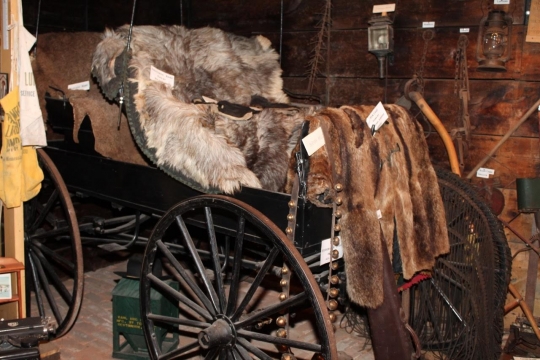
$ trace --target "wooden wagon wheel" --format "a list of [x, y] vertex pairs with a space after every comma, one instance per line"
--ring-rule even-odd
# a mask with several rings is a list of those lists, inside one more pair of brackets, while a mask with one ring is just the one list
[[[329, 360], [338, 358], [333, 331], [324, 300], [315, 279], [297, 250], [279, 229], [259, 211], [235, 199], [217, 195], [206, 195], [189, 199], [176, 205], [163, 216], [152, 232], [145, 253], [142, 271], [140, 292], [142, 324], [151, 359], [164, 359], [185, 358], [200, 355], [207, 359], [281, 359], [282, 352], [310, 359], [318, 354]], [[167, 297], [178, 307], [178, 316], [155, 314], [150, 300], [157, 292]], [[159, 342], [158, 328], [167, 326], [180, 333], [179, 346], [165, 350]], [[285, 263], [292, 275], [289, 296], [282, 293], [281, 270]], [[161, 277], [155, 273], [160, 258], [166, 277]], [[167, 278], [179, 283], [179, 291], [169, 284]], [[285, 314], [289, 314], [289, 324], [284, 324]], [[199, 242], [195, 249], [194, 238]], [[198, 226], [188, 228], [189, 223]], [[233, 240], [225, 245], [227, 239]]]
[[75, 212], [66, 186], [54, 163], [43, 150], [39, 148], [38, 153], [39, 162], [45, 176], [40, 193], [34, 198], [25, 204], [25, 245], [26, 267], [26, 296], [27, 316], [52, 316], [56, 321], [58, 325], [55, 337], [63, 336], [68, 332], [76, 320], [81, 306], [83, 294], [83, 280], [84, 276], [81, 241]]

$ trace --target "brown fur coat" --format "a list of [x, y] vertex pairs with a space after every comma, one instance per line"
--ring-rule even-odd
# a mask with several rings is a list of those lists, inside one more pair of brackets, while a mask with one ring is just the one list
[[[304, 115], [298, 109], [266, 109], [245, 121], [232, 120], [208, 106], [192, 103], [203, 96], [242, 105], [249, 105], [253, 95], [259, 95], [274, 103], [285, 103], [289, 100], [282, 90], [281, 70], [277, 54], [270, 46], [270, 41], [262, 36], [244, 38], [212, 28], [188, 29], [181, 26], [139, 26], [133, 28], [131, 49], [129, 84], [134, 110], [130, 117], [130, 124], [140, 147], [165, 172], [195, 188], [207, 192], [221, 191], [230, 194], [240, 189], [241, 185], [277, 191], [285, 186], [288, 159], [297, 141]], [[94, 53], [93, 70], [105, 94], [113, 97], [119, 86], [123, 72], [123, 54], [129, 28], [125, 26], [114, 31], [107, 31]], [[151, 66], [174, 76], [174, 87], [150, 79]]]
[[[387, 105], [386, 109], [389, 115], [388, 123], [383, 125], [373, 136], [365, 121], [374, 106], [344, 106], [338, 109], [328, 108], [313, 116], [308, 117], [311, 132], [324, 125], [332, 141], [310, 156], [310, 170], [308, 176], [308, 199], [320, 206], [331, 206], [337, 195], [343, 198], [341, 223], [342, 229], [340, 234], [343, 241], [348, 293], [351, 299], [358, 304], [373, 308], [381, 304], [384, 295], [382, 291], [382, 251], [388, 251], [392, 256], [392, 243], [395, 230], [397, 234], [405, 279], [409, 279], [418, 271], [432, 268], [437, 256], [449, 251], [449, 246], [444, 209], [436, 176], [429, 159], [427, 146], [420, 126], [405, 109], [395, 105]], [[344, 190], [338, 194], [334, 189], [336, 183], [342, 183]], [[380, 241], [381, 231], [388, 248], [383, 248]], [[332, 150], [333, 164], [328, 162], [328, 149]], [[289, 179], [292, 179], [293, 169], [289, 169]], [[336, 179], [332, 174], [332, 165], [335, 169]], [[383, 216], [378, 220], [377, 209]]]

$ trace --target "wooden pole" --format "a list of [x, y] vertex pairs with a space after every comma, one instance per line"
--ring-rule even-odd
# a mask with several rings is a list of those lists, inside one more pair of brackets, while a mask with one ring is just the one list
[[[5, 248], [4, 256], [14, 258], [24, 264], [25, 259], [24, 246], [24, 228], [23, 205], [18, 207], [9, 209], [4, 207], [4, 226], [5, 230], [4, 234]], [[9, 80], [13, 87], [18, 86], [18, 76], [17, 69], [11, 66], [11, 62], [12, 52], [17, 50], [13, 48], [16, 32], [14, 28], [9, 31], [9, 48], [5, 50], [3, 44], [0, 48], [1, 52], [0, 60], [1, 58], [0, 68], [1, 72], [9, 74]], [[9, 25], [19, 21], [19, 12], [20, 0], [8, 0], [8, 21]], [[26, 317], [25, 310], [25, 293], [24, 270], [21, 273], [21, 292], [20, 296], [22, 303], [22, 313], [12, 317], [18, 317], [22, 318]], [[14, 315], [9, 311], [8, 315]], [[1, 315], [6, 316], [6, 314]]]

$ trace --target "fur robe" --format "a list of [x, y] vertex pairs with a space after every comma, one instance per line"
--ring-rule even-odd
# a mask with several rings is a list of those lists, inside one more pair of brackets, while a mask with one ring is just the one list
[[[215, 28], [188, 29], [181, 26], [139, 26], [133, 28], [129, 65], [128, 104], [128, 116], [136, 140], [147, 156], [162, 169], [177, 179], [201, 191], [232, 193], [240, 189], [241, 185], [277, 191], [285, 186], [288, 159], [297, 141], [304, 114], [299, 109], [267, 108], [245, 121], [232, 119], [212, 110], [211, 106], [192, 102], [203, 97], [249, 106], [253, 95], [258, 95], [273, 103], [285, 103], [289, 100], [282, 90], [281, 69], [278, 62], [278, 55], [270, 46], [270, 41], [262, 36], [246, 38], [226, 33]], [[125, 26], [116, 30], [106, 32], [93, 57], [93, 71], [106, 95], [112, 98], [116, 95], [124, 73], [124, 52], [129, 27]], [[174, 87], [150, 78], [152, 66], [174, 76]]]
[[[331, 206], [337, 196], [343, 197], [343, 203], [339, 208], [344, 213], [340, 221], [342, 229], [340, 233], [343, 242], [348, 294], [353, 301], [361, 305], [374, 308], [380, 305], [383, 299], [382, 285], [382, 250], [391, 253], [395, 230], [397, 234], [405, 279], [409, 279], [418, 271], [432, 268], [437, 256], [450, 251], [444, 209], [436, 176], [429, 159], [427, 146], [420, 126], [404, 108], [390, 104], [386, 108], [389, 115], [388, 123], [383, 125], [373, 136], [365, 121], [374, 106], [344, 106], [338, 109], [328, 108], [313, 116], [308, 117], [311, 132], [322, 126], [326, 126], [331, 142], [315, 152], [310, 158], [310, 167], [308, 177], [308, 199], [319, 206]], [[343, 192], [337, 193], [333, 187], [338, 183], [343, 184]], [[381, 231], [386, 243], [386, 249], [380, 244]], [[328, 150], [332, 151], [333, 164], [329, 163]], [[290, 166], [289, 179], [293, 178], [293, 170]], [[332, 173], [332, 165], [335, 169], [336, 179]], [[289, 180], [288, 189], [293, 184]], [[381, 218], [376, 215], [379, 209]]]
[[[101, 39], [100, 33], [78, 32], [76, 33], [48, 33], [40, 35], [37, 44], [37, 55], [32, 63], [40, 105], [44, 118], [47, 119], [47, 112], [45, 98], [45, 93], [50, 93], [53, 98], [62, 99], [62, 94], [53, 88], [63, 91], [73, 108], [73, 139], [77, 144], [79, 128], [87, 115], [90, 119], [95, 140], [95, 151], [106, 157], [120, 161], [143, 165], [147, 164], [134, 142], [128, 126], [126, 117], [122, 116], [120, 130], [117, 125], [119, 110], [117, 105], [106, 100], [91, 77], [91, 69], [92, 53]], [[68, 90], [68, 85], [89, 80], [90, 86], [89, 91]]]

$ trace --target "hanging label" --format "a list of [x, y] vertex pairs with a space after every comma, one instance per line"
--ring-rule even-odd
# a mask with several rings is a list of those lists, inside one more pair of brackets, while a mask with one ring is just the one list
[[385, 122], [388, 118], [388, 115], [382, 103], [380, 102], [379, 102], [372, 111], [369, 115], [366, 120], [366, 122], [370, 128], [374, 128], [376, 132]]
[[480, 178], [489, 178], [489, 176], [494, 174], [495, 170], [487, 168], [479, 168], [477, 171], [476, 176]]
[[396, 4], [394, 3], [390, 4], [374, 5], [373, 8], [373, 13], [393, 12], [395, 11]]
[[324, 134], [323, 136], [322, 128], [319, 127], [314, 131], [302, 139], [302, 142], [309, 156], [310, 156], [319, 149], [323, 146], [325, 145]]
[[90, 90], [90, 85], [89, 81], [86, 81], [82, 82], [71, 84], [68, 85], [68, 90]]
[[[341, 238], [342, 237], [338, 236], [340, 239], [340, 245], [332, 247], [331, 243], [331, 239], [327, 239], [322, 241], [321, 243], [320, 264], [321, 265], [327, 264], [328, 263], [332, 260], [336, 260], [342, 258], [343, 256], [343, 248]], [[332, 259], [330, 251], [331, 251], [331, 246], [333, 250], [338, 250], [339, 254], [338, 258]]]
[[460, 28], [460, 33], [469, 33], [470, 31], [470, 29], [468, 28]]
[[380, 209], [379, 208], [376, 212], [377, 218], [380, 219], [382, 218], [382, 213]]
[[174, 87], [174, 75], [169, 74], [152, 66], [151, 65], [150, 76], [150, 80], [158, 81], [159, 82], [163, 83], [172, 87]]
[[423, 22], [422, 24], [422, 28], [434, 28], [435, 26], [435, 22]]
[[510, 4], [510, 0], [494, 0], [494, 4], [497, 5], [499, 5]]

